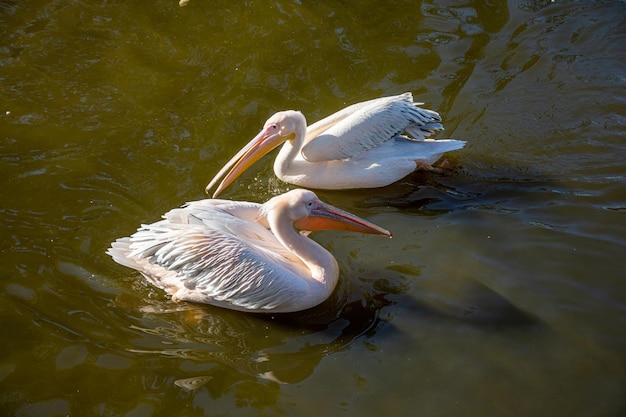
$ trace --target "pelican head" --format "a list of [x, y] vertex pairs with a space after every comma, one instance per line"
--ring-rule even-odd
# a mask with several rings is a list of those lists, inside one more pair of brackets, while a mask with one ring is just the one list
[[302, 189], [294, 189], [284, 194], [274, 197], [266, 202], [261, 209], [261, 216], [266, 216], [271, 224], [279, 224], [278, 219], [282, 219], [297, 229], [305, 231], [330, 230], [340, 230], [387, 236], [392, 237], [390, 232], [366, 220], [326, 203], [320, 200], [313, 191]]
[[[226, 174], [226, 175], [213, 194], [214, 199], [239, 176], [257, 161], [265, 155], [286, 141], [290, 141], [296, 138], [304, 138], [306, 131], [306, 120], [303, 114], [297, 111], [289, 110], [276, 113], [267, 120], [262, 130], [228, 162], [211, 181], [204, 190], [208, 193], [211, 188]], [[226, 173], [230, 168], [230, 172]]]

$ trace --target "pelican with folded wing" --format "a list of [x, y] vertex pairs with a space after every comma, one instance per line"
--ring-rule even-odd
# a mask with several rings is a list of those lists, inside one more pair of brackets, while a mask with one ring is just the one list
[[452, 139], [440, 140], [427, 139], [431, 134], [443, 128], [439, 113], [418, 106], [424, 104], [414, 102], [411, 92], [400, 95], [380, 98], [351, 105], [338, 112], [307, 127], [306, 120], [302, 113], [291, 110], [279, 112], [268, 119], [260, 133], [235, 155], [220, 171], [206, 187], [207, 192], [224, 177], [214, 193], [214, 198], [260, 158], [278, 146], [284, 144], [274, 162], [274, 171], [281, 180], [300, 186], [317, 189], [350, 189], [383, 187], [399, 180], [418, 169], [432, 169], [432, 165], [446, 153], [463, 147], [466, 142]]
[[344, 230], [392, 237], [390, 232], [372, 223], [323, 202], [310, 190], [296, 189], [275, 197], [263, 204], [213, 199], [196, 201], [166, 213], [161, 221], [143, 226], [131, 236], [114, 241], [107, 252], [117, 263], [137, 270], [153, 285], [166, 291], [174, 299], [208, 304], [231, 309], [250, 312], [294, 312], [314, 307], [328, 298], [338, 282], [339, 270], [336, 260], [328, 251], [307, 236], [309, 230]]

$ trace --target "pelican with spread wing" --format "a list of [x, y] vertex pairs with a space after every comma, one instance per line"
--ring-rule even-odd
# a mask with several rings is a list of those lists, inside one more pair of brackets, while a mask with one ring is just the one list
[[307, 236], [308, 232], [318, 230], [344, 230], [392, 237], [390, 232], [370, 222], [320, 201], [312, 191], [297, 189], [275, 197], [263, 204], [213, 199], [195, 201], [166, 213], [161, 221], [140, 227], [133, 236], [117, 239], [106, 252], [118, 263], [137, 270], [153, 285], [166, 291], [174, 299], [208, 304], [236, 310], [252, 312], [290, 312], [304, 310], [320, 304], [330, 296], [338, 281], [339, 269], [335, 258], [321, 246]]
[[235, 155], [220, 171], [206, 187], [207, 192], [223, 178], [213, 195], [214, 198], [260, 158], [278, 146], [284, 144], [274, 162], [274, 171], [281, 180], [300, 186], [317, 189], [347, 189], [383, 187], [399, 180], [418, 169], [428, 169], [447, 152], [461, 149], [466, 142], [452, 139], [440, 140], [427, 139], [435, 131], [443, 129], [440, 116], [436, 112], [418, 107], [423, 104], [414, 102], [411, 92], [396, 96], [384, 97], [354, 104], [307, 127], [307, 123], [303, 114], [293, 110], [278, 112], [268, 119], [260, 133]]

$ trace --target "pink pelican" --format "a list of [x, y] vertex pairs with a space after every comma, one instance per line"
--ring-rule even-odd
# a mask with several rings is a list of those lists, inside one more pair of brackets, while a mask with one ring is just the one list
[[223, 176], [224, 178], [213, 195], [214, 198], [255, 162], [279, 145], [284, 143], [274, 163], [274, 172], [283, 181], [300, 186], [317, 189], [347, 189], [383, 187], [401, 179], [417, 169], [434, 170], [432, 166], [444, 153], [462, 148], [466, 142], [452, 139], [442, 140], [427, 139], [432, 133], [443, 128], [439, 114], [431, 110], [420, 108], [423, 103], [415, 103], [409, 92], [398, 96], [384, 97], [354, 104], [307, 127], [306, 120], [302, 113], [291, 110], [279, 112], [268, 119], [260, 133], [243, 148], [226, 164], [206, 187], [207, 193]]
[[313, 230], [344, 230], [392, 237], [390, 232], [372, 223], [323, 202], [312, 191], [297, 189], [275, 197], [263, 204], [213, 199], [194, 201], [166, 213], [161, 221], [140, 227], [135, 234], [114, 241], [107, 252], [117, 263], [137, 270], [153, 285], [166, 291], [173, 299], [208, 304], [231, 309], [250, 312], [294, 312], [314, 307], [328, 298], [338, 282], [339, 268], [335, 258], [321, 246], [306, 236]]

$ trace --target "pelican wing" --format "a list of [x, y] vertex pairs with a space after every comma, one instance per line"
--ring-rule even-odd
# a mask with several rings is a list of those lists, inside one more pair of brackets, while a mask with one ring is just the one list
[[[242, 230], [230, 230], [231, 233], [246, 233], [255, 229], [247, 226], [246, 222], [253, 223], [257, 223], [263, 226], [267, 229], [269, 226], [265, 218], [260, 210], [262, 205], [257, 203], [217, 199], [204, 199], [195, 201], [188, 202], [180, 208], [173, 209], [166, 213], [163, 217], [169, 221], [175, 223], [181, 223], [200, 224], [210, 228], [217, 228], [232, 224], [240, 225]], [[226, 222], [223, 224], [217, 223], [217, 218]]]
[[301, 298], [306, 292], [306, 284], [296, 277], [309, 272], [300, 260], [283, 248], [265, 225], [236, 217], [223, 208], [235, 209], [251, 216], [254, 205], [228, 207], [227, 201], [218, 209], [213, 203], [205, 205], [194, 202], [182, 208], [173, 210], [164, 215], [165, 219], [149, 225], [143, 225], [132, 237], [118, 239], [108, 251], [117, 263], [139, 270], [152, 284], [167, 291], [176, 299], [205, 303], [242, 310], [274, 310]]
[[308, 127], [302, 154], [308, 162], [322, 162], [352, 158], [377, 147], [383, 143], [396, 138], [403, 133], [407, 133], [417, 140], [422, 140], [436, 130], [443, 129], [440, 116], [436, 112], [418, 107], [423, 103], [414, 103], [411, 92], [400, 95], [380, 98], [352, 105]]

